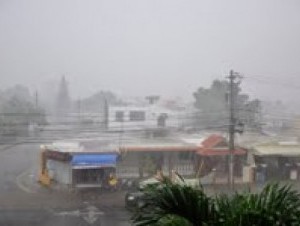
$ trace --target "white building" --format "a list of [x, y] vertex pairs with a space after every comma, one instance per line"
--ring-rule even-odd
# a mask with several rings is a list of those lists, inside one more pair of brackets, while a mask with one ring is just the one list
[[181, 127], [183, 123], [184, 113], [183, 111], [170, 110], [166, 108], [155, 105], [145, 105], [143, 106], [113, 106], [109, 107], [108, 114], [108, 130], [112, 131], [135, 130], [147, 129], [164, 128], [177, 128]]

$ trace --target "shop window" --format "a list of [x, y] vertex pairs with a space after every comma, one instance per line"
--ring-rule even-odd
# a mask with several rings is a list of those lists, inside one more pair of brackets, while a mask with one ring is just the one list
[[193, 153], [187, 152], [180, 152], [179, 155], [179, 159], [182, 160], [189, 160], [193, 158]]
[[145, 121], [145, 112], [143, 111], [130, 111], [129, 116], [129, 120], [132, 121]]
[[115, 121], [118, 122], [123, 122], [124, 120], [124, 112], [122, 111], [116, 111], [115, 116]]

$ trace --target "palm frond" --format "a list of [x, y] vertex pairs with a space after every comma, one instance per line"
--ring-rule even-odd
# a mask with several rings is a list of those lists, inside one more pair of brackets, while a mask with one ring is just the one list
[[145, 205], [136, 211], [132, 219], [134, 224], [139, 226], [150, 225], [173, 225], [216, 226], [263, 226], [267, 225], [294, 226], [300, 225], [300, 194], [289, 185], [269, 184], [259, 194], [245, 193], [237, 193], [232, 196], [222, 195], [212, 198], [207, 196], [204, 192], [202, 188], [193, 188], [186, 185], [174, 184], [170, 181], [166, 180], [165, 182], [154, 186], [148, 186], [145, 190]]
[[213, 200], [207, 196], [202, 189], [195, 189], [185, 185], [174, 184], [170, 183], [166, 183], [159, 186], [147, 188], [145, 191], [145, 195], [146, 199], [144, 207], [137, 211], [133, 218], [133, 222], [137, 225], [149, 225], [154, 222], [156, 223], [160, 220], [165, 216], [169, 214], [178, 216], [184, 219], [189, 222], [193, 225], [205, 225], [212, 222], [215, 218], [215, 214], [217, 214], [214, 207]]

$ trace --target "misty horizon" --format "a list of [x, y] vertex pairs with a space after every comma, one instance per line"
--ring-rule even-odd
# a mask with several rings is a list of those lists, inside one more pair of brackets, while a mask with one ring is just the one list
[[290, 101], [295, 102], [299, 93], [297, 84], [300, 80], [300, 66], [297, 61], [300, 56], [300, 29], [299, 2], [294, 0], [284, 2], [277, 0], [242, 2], [235, 0], [225, 1], [191, 1], [187, 4], [180, 1], [92, 1], [88, 2], [74, 1], [48, 1], [41, 4], [35, 0], [23, 2], [1, 0], [0, 5], [0, 57], [2, 64], [0, 68], [1, 78], [1, 90], [19, 83], [25, 85], [32, 91], [41, 89], [46, 82], [58, 81], [64, 74], [69, 82], [70, 95], [74, 99], [87, 97], [100, 90], [109, 90], [121, 96], [143, 96], [154, 94], [169, 97], [180, 97], [189, 101], [193, 100], [192, 94], [200, 87], [209, 87], [213, 79], [225, 79], [231, 69], [239, 72], [246, 77], [242, 81], [243, 92], [247, 93], [253, 98]]

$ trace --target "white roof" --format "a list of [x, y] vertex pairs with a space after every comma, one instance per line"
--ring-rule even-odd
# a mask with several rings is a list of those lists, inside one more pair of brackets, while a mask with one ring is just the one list
[[45, 147], [51, 150], [55, 150], [61, 152], [75, 153], [90, 152], [114, 152], [118, 151], [120, 147], [126, 148], [127, 147], [139, 147], [139, 146], [148, 148], [165, 147], [175, 146], [179, 147], [183, 147], [200, 146], [205, 137], [201, 136], [178, 136], [158, 138], [147, 138], [137, 137], [130, 135], [129, 136], [125, 135], [120, 139], [118, 134], [115, 135], [111, 134], [111, 136], [106, 135], [106, 137], [92, 138], [89, 139], [87, 138], [56, 141], [49, 145], [45, 145]]
[[88, 139], [84, 138], [86, 139], [82, 139], [66, 140], [56, 141], [49, 145], [44, 145], [44, 147], [53, 150], [61, 152], [71, 153], [86, 152], [113, 152], [117, 151], [117, 147], [115, 143], [116, 142], [111, 142], [110, 140], [96, 139]]
[[270, 155], [287, 156], [299, 156], [300, 158], [300, 145], [261, 145], [259, 146], [254, 147], [256, 156], [257, 155]]
[[200, 137], [198, 138], [181, 138], [181, 140], [188, 144], [192, 144], [196, 146], [200, 147], [202, 146], [202, 142], [207, 138]]

